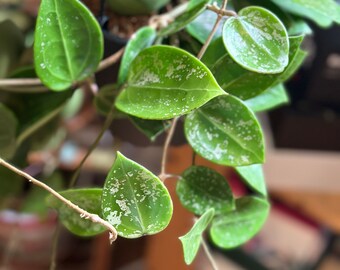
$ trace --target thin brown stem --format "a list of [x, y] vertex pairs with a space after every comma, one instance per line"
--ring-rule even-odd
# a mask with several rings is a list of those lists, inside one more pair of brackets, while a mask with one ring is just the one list
[[218, 270], [218, 267], [214, 259], [206, 242], [204, 238], [202, 238], [201, 242], [205, 253], [211, 265], [213, 270]]
[[119, 60], [123, 54], [125, 49], [125, 47], [124, 47], [112, 55], [101, 61], [96, 71], [97, 72], [99, 72], [109, 67], [119, 61]]
[[[216, 32], [221, 21], [223, 17], [224, 16], [220, 13], [218, 13], [218, 16], [212, 30], [209, 35], [206, 41], [200, 51], [197, 57], [199, 59], [201, 59], [206, 51], [212, 40]], [[221, 13], [225, 8], [227, 5], [228, 0], [224, 0], [221, 7], [220, 8]]]
[[162, 158], [161, 169], [161, 174], [160, 172], [159, 178], [164, 182], [167, 177], [166, 170], [167, 158], [168, 154], [168, 150], [171, 143], [171, 141], [173, 137], [177, 122], [179, 118], [177, 117], [172, 120], [171, 126], [167, 135], [164, 145]]
[[67, 199], [50, 187], [44, 183], [36, 179], [30, 175], [7, 162], [1, 158], [0, 159], [0, 164], [17, 174], [23, 177], [33, 184], [42, 188], [51, 194], [66, 205], [80, 214], [80, 216], [91, 221], [102, 225], [108, 229], [110, 233], [110, 243], [112, 243], [116, 240], [117, 236], [117, 232], [115, 228], [108, 222], [99, 217], [98, 215], [90, 213], [76, 205]]
[[50, 270], [55, 270], [57, 266], [57, 260], [59, 239], [60, 234], [61, 230], [61, 226], [60, 222], [58, 222], [55, 229], [52, 241], [52, 252], [51, 257]]

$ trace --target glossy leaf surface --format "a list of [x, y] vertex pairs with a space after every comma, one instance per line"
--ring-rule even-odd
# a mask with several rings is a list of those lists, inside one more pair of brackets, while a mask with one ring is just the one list
[[258, 164], [253, 164], [255, 165], [244, 166], [235, 168], [237, 171], [242, 177], [247, 184], [249, 186], [254, 190], [258, 192], [264, 196], [267, 196], [267, 192], [266, 185], [263, 172], [262, 165]]
[[325, 27], [330, 26], [333, 21], [340, 23], [340, 12], [339, 5], [333, 0], [320, 0], [316, 1], [304, 0], [287, 0], [283, 1], [279, 0], [271, 0], [276, 4], [285, 10], [297, 15], [311, 19], [319, 25]]
[[282, 73], [274, 74], [262, 74], [250, 71], [243, 68], [234, 61], [228, 54], [223, 44], [222, 38], [217, 39], [209, 46], [207, 51], [202, 60], [209, 68], [222, 88], [227, 92], [232, 94], [242, 99], [249, 99], [256, 96], [273, 86], [290, 78], [292, 75], [302, 63], [306, 56], [306, 53], [299, 48], [303, 40], [303, 36], [299, 36], [297, 37], [290, 37], [290, 41], [289, 64]]
[[12, 111], [4, 105], [5, 104], [0, 103], [0, 157], [7, 159], [9, 159], [14, 155], [16, 147], [16, 136], [18, 124], [18, 121], [16, 117]]
[[41, 4], [37, 20], [35, 35], [34, 50], [34, 56], [36, 72], [45, 85], [54, 90], [59, 91], [69, 88], [73, 83], [83, 80], [92, 74], [96, 69], [103, 55], [103, 38], [101, 29], [95, 18], [87, 8], [79, 0], [43, 0]]
[[209, 209], [196, 221], [194, 225], [189, 232], [185, 235], [179, 238], [182, 243], [183, 247], [185, 262], [188, 266], [192, 263], [196, 256], [198, 252], [200, 245], [201, 245], [202, 237], [203, 232], [205, 231], [211, 222], [214, 216], [214, 211], [213, 209]]
[[188, 10], [179, 16], [171, 23], [167, 27], [162, 29], [159, 33], [160, 36], [167, 36], [177, 32], [184, 28], [200, 14], [205, 10], [205, 8], [206, 4], [211, 0], [199, 0], [201, 1], [196, 1], [197, 3], [189, 5]]
[[129, 41], [125, 49], [120, 66], [118, 77], [118, 85], [120, 85], [126, 81], [128, 74], [129, 69], [131, 64], [134, 59], [142, 50], [151, 46], [154, 41], [156, 37], [156, 31], [152, 27], [146, 26], [148, 27], [143, 27], [138, 30], [132, 37]]
[[176, 192], [183, 206], [197, 215], [201, 215], [211, 208], [214, 208], [216, 214], [218, 214], [232, 210], [234, 206], [234, 201], [232, 192], [225, 178], [220, 174], [212, 169], [201, 166], [191, 166], [182, 175], [181, 179], [177, 183]]
[[116, 101], [116, 105], [118, 109], [126, 113], [140, 118], [157, 120], [168, 119], [185, 114], [196, 108], [201, 106], [214, 97], [225, 93], [219, 86], [208, 68], [196, 58], [183, 50], [168, 46], [153, 46], [141, 52], [131, 64], [127, 86], [119, 96]]
[[[85, 219], [80, 217], [79, 213], [67, 206], [59, 200], [50, 194], [47, 199], [47, 205], [58, 210], [59, 218], [62, 223], [68, 230], [77, 235], [82, 236], [92, 236], [101, 233], [107, 229], [97, 223]], [[88, 212], [94, 214], [101, 216], [101, 201], [102, 189], [72, 189], [60, 192], [61, 195], [72, 202]]]
[[286, 91], [284, 86], [281, 84], [275, 86], [270, 88], [256, 97], [246, 100], [245, 103], [247, 106], [255, 112], [259, 112], [269, 110], [289, 102], [289, 98]]
[[254, 197], [243, 197], [236, 200], [236, 209], [232, 212], [223, 215], [214, 219], [210, 230], [210, 234], [213, 242], [218, 246], [222, 248], [234, 248], [245, 243], [257, 234], [262, 227], [268, 215], [270, 206], [266, 200]]
[[118, 153], [115, 161], [108, 175], [104, 186], [103, 193], [102, 207], [104, 218], [116, 228], [120, 236], [128, 238], [136, 238], [145, 235], [154, 234], [160, 232], [169, 224], [172, 214], [173, 208], [171, 199], [167, 190], [161, 181], [147, 169]]
[[270, 73], [270, 74], [282, 72], [288, 63], [289, 42], [287, 32], [284, 26], [278, 18], [274, 14], [267, 10], [259, 7], [248, 7], [241, 10], [238, 17], [231, 17], [225, 24], [223, 30], [223, 39], [227, 50], [232, 58], [240, 65], [246, 69], [260, 73]]
[[188, 115], [185, 122], [185, 128], [186, 138], [195, 151], [203, 157], [217, 164], [233, 166], [242, 166], [257, 163], [263, 163], [264, 159], [264, 141], [262, 132], [259, 124], [252, 111], [241, 101], [237, 98], [230, 95], [215, 98], [204, 106]]

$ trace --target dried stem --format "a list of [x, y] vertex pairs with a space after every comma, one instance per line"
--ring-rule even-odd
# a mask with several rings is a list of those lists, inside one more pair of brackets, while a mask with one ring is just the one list
[[33, 184], [42, 188], [54, 196], [59, 200], [80, 214], [80, 216], [91, 221], [102, 225], [108, 229], [110, 233], [110, 243], [112, 243], [116, 240], [117, 236], [117, 232], [115, 228], [108, 222], [99, 217], [98, 215], [90, 213], [76, 205], [67, 199], [50, 187], [42, 182], [36, 179], [30, 175], [23, 171], [10, 164], [1, 158], [0, 159], [0, 164], [17, 174], [25, 178], [30, 182]]
[[225, 9], [227, 5], [228, 0], [224, 0], [221, 7], [220, 8], [218, 14], [217, 12], [218, 16], [212, 30], [209, 35], [206, 41], [200, 51], [197, 57], [199, 59], [201, 59], [206, 51], [208, 47], [212, 40], [213, 36], [214, 36], [221, 21], [223, 17], [223, 12]]
[[167, 177], [168, 179], [166, 172], [166, 168], [168, 151], [171, 141], [173, 137], [177, 122], [179, 118], [177, 117], [172, 120], [170, 129], [167, 135], [164, 145], [162, 158], [161, 169], [161, 174], [160, 172], [159, 178], [164, 182]]
[[201, 242], [205, 253], [211, 265], [213, 270], [218, 270], [218, 266], [217, 266], [215, 261], [206, 242], [204, 238], [202, 238]]
[[112, 55], [108, 57], [101, 61], [96, 71], [97, 72], [99, 72], [107, 68], [116, 63], [120, 59], [124, 52], [125, 48], [124, 46], [123, 48], [118, 51]]

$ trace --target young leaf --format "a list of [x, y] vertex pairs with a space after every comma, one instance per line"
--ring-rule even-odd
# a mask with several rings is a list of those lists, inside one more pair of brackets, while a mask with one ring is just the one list
[[7, 159], [9, 159], [14, 155], [16, 148], [16, 136], [18, 124], [17, 118], [11, 110], [1, 103], [0, 104], [0, 157]]
[[286, 92], [285, 88], [283, 84], [279, 84], [275, 86], [270, 88], [256, 97], [246, 100], [245, 103], [247, 106], [255, 112], [259, 112], [269, 110], [276, 107], [289, 102], [289, 98]]
[[263, 172], [262, 165], [258, 164], [257, 164], [252, 165], [239, 167], [234, 167], [237, 171], [242, 177], [247, 184], [253, 189], [261, 194], [266, 197], [267, 196], [267, 192], [266, 185]]
[[142, 51], [135, 59], [132, 63], [130, 68], [127, 86], [119, 96], [116, 101], [116, 105], [119, 110], [137, 117], [145, 119], [163, 120], [186, 114], [192, 110], [201, 106], [214, 97], [225, 94], [225, 93], [219, 86], [208, 68], [196, 58], [183, 50], [168, 46], [153, 46]]
[[254, 197], [243, 197], [236, 200], [236, 209], [232, 212], [225, 214], [214, 219], [210, 230], [210, 234], [213, 242], [219, 247], [228, 249], [230, 248], [234, 248], [245, 243], [258, 233], [262, 227], [269, 213], [270, 205], [266, 200]]
[[56, 91], [61, 91], [70, 87], [73, 83], [83, 80], [92, 74], [96, 69], [103, 55], [103, 38], [101, 29], [95, 18], [87, 8], [79, 0], [43, 0], [41, 4], [37, 20], [35, 35], [34, 50], [34, 57], [36, 72], [45, 85]]
[[166, 27], [162, 29], [159, 33], [160, 36], [167, 36], [177, 32], [184, 28], [187, 25], [192, 21], [200, 14], [205, 10], [205, 8], [206, 4], [211, 0], [199, 0], [201, 1], [196, 1], [197, 3], [189, 5], [189, 6], [186, 12], [185, 12], [179, 16], [171, 23]]
[[220, 174], [212, 169], [201, 166], [191, 166], [182, 175], [181, 179], [177, 183], [176, 192], [183, 206], [197, 215], [201, 215], [209, 209], [213, 208], [216, 214], [220, 214], [224, 212], [228, 212], [234, 208], [234, 201], [232, 192], [225, 178]]
[[[218, 15], [214, 12], [209, 10], [205, 10], [204, 12], [199, 15], [196, 19], [186, 26], [186, 29], [188, 33], [198, 40], [203, 44], [207, 39], [216, 21]], [[227, 18], [223, 18], [217, 29], [217, 30], [213, 37], [213, 40], [221, 36], [222, 35], [222, 31], [223, 25]], [[213, 2], [217, 2], [219, 6], [220, 6], [222, 2], [221, 0], [218, 0]]]
[[145, 135], [152, 141], [155, 141], [157, 137], [170, 127], [170, 122], [168, 121], [154, 120], [147, 120], [131, 116], [129, 117], [133, 124]]
[[209, 46], [207, 51], [202, 60], [209, 68], [212, 72], [220, 86], [226, 91], [242, 99], [249, 99], [258, 95], [270, 87], [286, 80], [293, 74], [303, 61], [306, 55], [306, 53], [299, 48], [303, 40], [304, 36], [300, 36], [296, 37], [290, 37], [289, 64], [282, 73], [274, 74], [262, 74], [250, 71], [243, 68], [234, 61], [228, 54], [223, 44], [222, 38], [217, 39]]
[[[53, 196], [49, 195], [46, 200], [48, 206], [57, 209], [59, 214], [59, 218], [62, 223], [68, 230], [74, 234], [81, 236], [93, 236], [101, 233], [106, 230], [102, 225], [93, 222], [89, 220], [83, 218], [74, 210], [57, 199]], [[90, 213], [94, 214], [101, 215], [101, 201], [102, 189], [72, 189], [60, 192], [60, 194], [80, 207]]]
[[198, 252], [202, 239], [202, 235], [203, 233], [207, 228], [211, 222], [214, 216], [214, 209], [208, 209], [195, 223], [194, 225], [189, 232], [185, 235], [179, 238], [182, 243], [185, 261], [186, 264], [189, 265], [192, 263], [196, 256]]
[[340, 14], [339, 5], [333, 0], [320, 0], [316, 1], [304, 0], [284, 0], [286, 1], [278, 0], [271, 0], [276, 4], [282, 8], [292, 13], [312, 20], [318, 24], [319, 26], [326, 27], [330, 26], [333, 21], [340, 23]]
[[241, 10], [238, 17], [231, 17], [225, 24], [223, 30], [223, 41], [231, 57], [240, 65], [246, 69], [256, 72], [273, 74], [282, 72], [288, 63], [289, 43], [287, 31], [282, 23], [274, 14], [267, 10], [260, 7], [248, 7]]
[[104, 218], [116, 228], [120, 236], [128, 238], [136, 238], [145, 235], [155, 234], [165, 229], [170, 222], [173, 210], [172, 202], [169, 193], [161, 181], [149, 171], [140, 165], [128, 159], [118, 152], [117, 157], [108, 175], [104, 186], [102, 204], [103, 214]]
[[242, 166], [257, 163], [263, 163], [264, 159], [264, 141], [262, 132], [259, 124], [253, 112], [241, 101], [235, 97], [229, 95], [215, 98], [204, 106], [188, 115], [185, 121], [185, 133], [188, 141], [195, 151], [203, 157], [215, 163], [230, 166]]
[[147, 26], [139, 29], [133, 36], [129, 41], [125, 49], [124, 55], [123, 55], [119, 71], [118, 78], [118, 85], [119, 85], [123, 84], [126, 80], [128, 75], [128, 71], [132, 62], [137, 55], [144, 49], [150, 47], [154, 41], [156, 37], [156, 32], [154, 28]]

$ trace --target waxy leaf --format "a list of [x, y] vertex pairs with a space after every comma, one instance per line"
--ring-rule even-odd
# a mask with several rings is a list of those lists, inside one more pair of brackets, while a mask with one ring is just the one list
[[230, 166], [241, 166], [264, 162], [264, 143], [263, 134], [259, 124], [253, 112], [241, 101], [235, 97], [229, 95], [215, 98], [205, 105], [188, 115], [185, 121], [185, 133], [188, 141], [195, 151], [203, 157], [215, 163]]
[[[73, 233], [80, 236], [93, 236], [101, 233], [107, 230], [101, 224], [95, 223], [80, 216], [80, 214], [50, 194], [46, 199], [48, 207], [49, 206], [58, 210], [59, 215], [59, 219], [66, 228]], [[96, 214], [101, 216], [101, 201], [102, 189], [96, 189], [72, 189], [60, 192], [61, 195], [72, 202], [77, 205], [81, 208], [92, 214]]]
[[258, 95], [273, 86], [290, 78], [298, 68], [299, 68], [306, 56], [306, 53], [299, 48], [303, 40], [304, 36], [299, 36], [297, 37], [290, 37], [289, 64], [282, 73], [274, 74], [262, 74], [255, 72], [253, 72], [243, 68], [234, 61], [228, 54], [225, 48], [224, 49], [222, 38], [220, 38], [212, 42], [202, 60], [209, 68], [212, 72], [221, 87], [226, 91], [242, 99], [249, 99]]
[[[207, 39], [212, 30], [217, 18], [217, 14], [215, 12], [208, 10], [206, 10], [202, 13], [193, 21], [186, 27], [187, 32], [202, 43], [203, 45]], [[220, 23], [218, 27], [216, 32], [213, 37], [213, 40], [221, 36], [222, 35], [222, 31], [223, 25], [226, 19], [227, 18], [223, 18]], [[218, 3], [218, 5], [221, 5], [222, 1], [220, 0], [216, 0], [218, 1], [212, 1]]]
[[35, 35], [34, 50], [35, 69], [39, 77], [43, 82], [47, 86], [53, 90], [60, 91], [67, 89], [74, 83], [85, 79], [95, 71], [103, 55], [103, 38], [101, 29], [95, 18], [87, 8], [79, 0], [43, 0], [41, 4], [37, 20]]
[[254, 190], [258, 192], [264, 196], [267, 196], [267, 192], [266, 185], [263, 172], [262, 165], [258, 164], [257, 164], [252, 165], [239, 167], [234, 167], [237, 171], [242, 177], [247, 184], [248, 185]]
[[254, 197], [243, 197], [236, 200], [236, 209], [233, 211], [222, 216], [215, 218], [210, 229], [210, 234], [213, 242], [218, 246], [222, 248], [234, 248], [245, 243], [259, 232], [266, 220], [269, 213], [270, 205], [266, 200]]
[[164, 131], [170, 127], [170, 122], [168, 121], [154, 120], [149, 120], [138, 118], [131, 116], [130, 115], [130, 119], [135, 126], [145, 135], [152, 141], [155, 141], [159, 135], [163, 133]]
[[205, 10], [205, 8], [206, 4], [211, 0], [199, 0], [201, 1], [197, 1], [197, 3], [189, 5], [188, 10], [179, 16], [171, 23], [166, 27], [162, 29], [159, 33], [160, 36], [167, 36], [177, 32], [184, 28], [187, 25], [192, 21], [200, 14]]
[[118, 76], [118, 85], [122, 84], [126, 81], [128, 74], [129, 69], [131, 64], [134, 59], [142, 50], [151, 46], [154, 41], [156, 37], [156, 32], [154, 28], [147, 26], [148, 27], [143, 27], [138, 30], [132, 37], [129, 41], [125, 49], [124, 55], [123, 55]]
[[195, 223], [194, 225], [188, 233], [183, 236], [179, 238], [182, 243], [183, 247], [185, 262], [188, 266], [192, 263], [196, 256], [198, 252], [200, 245], [201, 245], [202, 237], [203, 232], [205, 231], [211, 222], [214, 216], [214, 210], [212, 209], [208, 209]]
[[326, 27], [331, 25], [332, 21], [340, 23], [340, 12], [339, 5], [333, 0], [320, 0], [316, 1], [306, 0], [284, 0], [286, 1], [278, 0], [271, 0], [276, 4], [285, 10], [292, 13], [312, 20], [322, 27]]
[[225, 178], [220, 174], [212, 169], [201, 166], [192, 166], [183, 173], [181, 178], [177, 183], [176, 192], [183, 206], [197, 215], [201, 215], [211, 208], [213, 208], [216, 214], [231, 211], [234, 207], [234, 201], [232, 192]]
[[201, 106], [214, 97], [225, 94], [219, 86], [208, 68], [196, 58], [183, 50], [168, 46], [153, 46], [142, 51], [132, 63], [130, 68], [127, 86], [119, 96], [116, 101], [116, 105], [118, 109], [126, 113], [140, 118], [157, 120], [168, 119], [185, 114]]
[[246, 69], [260, 73], [268, 73], [270, 74], [282, 72], [288, 63], [289, 41], [287, 31], [282, 23], [274, 14], [267, 10], [259, 7], [248, 7], [241, 10], [238, 17], [231, 17], [225, 24], [223, 30], [223, 41], [231, 57], [240, 65]]
[[165, 229], [171, 220], [173, 209], [171, 198], [166, 188], [160, 180], [148, 170], [133, 161], [128, 159], [118, 152], [117, 157], [108, 175], [104, 186], [103, 193], [102, 207], [104, 218], [116, 228], [120, 236], [128, 238], [136, 238], [145, 235], [155, 234]]
[[289, 98], [286, 92], [285, 87], [281, 84], [275, 86], [270, 88], [256, 97], [246, 100], [245, 103], [247, 106], [255, 112], [259, 112], [269, 110], [289, 102]]
[[1, 103], [0, 104], [0, 157], [4, 158], [5, 159], [10, 159], [14, 155], [16, 148], [16, 136], [18, 124], [17, 118], [11, 110]]

